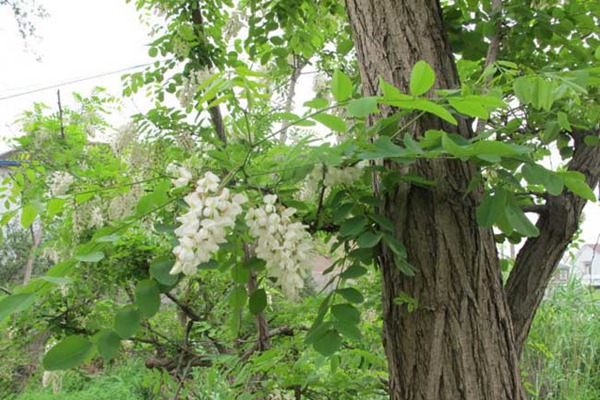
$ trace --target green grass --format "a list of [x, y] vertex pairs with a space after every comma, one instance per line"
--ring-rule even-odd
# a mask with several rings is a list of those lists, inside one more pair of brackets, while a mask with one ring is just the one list
[[567, 285], [559, 286], [549, 294], [538, 310], [523, 357], [522, 366], [527, 387], [533, 399], [564, 400], [600, 400], [600, 291], [585, 287], [576, 282], [572, 282]]
[[132, 361], [105, 370], [103, 374], [98, 376], [88, 376], [76, 371], [61, 372], [62, 388], [58, 393], [54, 394], [51, 386], [43, 389], [40, 384], [30, 387], [18, 397], [14, 397], [14, 400], [138, 400], [147, 399], [141, 386], [145, 367], [140, 361]]

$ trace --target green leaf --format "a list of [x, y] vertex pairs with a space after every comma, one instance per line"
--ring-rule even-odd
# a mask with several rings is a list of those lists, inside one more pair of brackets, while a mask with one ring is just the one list
[[584, 143], [589, 146], [596, 146], [600, 144], [600, 136], [596, 135], [586, 135], [584, 138]]
[[479, 225], [485, 228], [489, 228], [492, 227], [499, 217], [504, 213], [504, 209], [506, 205], [506, 192], [503, 190], [498, 190], [493, 196], [490, 192], [486, 192], [481, 204], [478, 208], [476, 214], [477, 221]]
[[435, 74], [431, 66], [424, 61], [418, 61], [414, 66], [411, 73], [410, 81], [409, 85], [411, 94], [414, 96], [419, 96], [425, 93], [430, 90], [433, 85], [435, 81]]
[[60, 198], [53, 198], [48, 201], [46, 210], [48, 218], [52, 218], [56, 215], [61, 212], [66, 202], [66, 199]]
[[110, 360], [116, 357], [120, 348], [121, 344], [121, 339], [114, 331], [110, 330], [104, 330], [95, 335], [98, 352], [105, 360]]
[[12, 314], [24, 310], [35, 302], [36, 293], [23, 293], [21, 294], [14, 294], [7, 296], [0, 300], [0, 323], [7, 317]]
[[526, 153], [530, 151], [528, 148], [498, 141], [490, 140], [483, 140], [475, 142], [471, 146], [471, 153], [478, 156], [481, 155], [496, 155], [502, 157], [507, 157], [520, 155]]
[[340, 348], [342, 343], [342, 339], [338, 333], [335, 330], [331, 329], [325, 332], [325, 333], [314, 340], [313, 346], [317, 352], [326, 357], [328, 357], [332, 355]]
[[557, 120], [560, 127], [565, 130], [569, 132], [573, 131], [572, 130], [567, 114], [563, 112], [558, 112], [557, 115]]
[[460, 113], [465, 115], [471, 117], [479, 118], [487, 120], [489, 114], [486, 108], [480, 102], [475, 99], [471, 98], [452, 97], [448, 99], [449, 104]]
[[247, 299], [247, 294], [246, 289], [242, 286], [235, 286], [228, 296], [228, 302], [230, 306], [237, 309], [242, 308], [245, 306]]
[[365, 230], [368, 221], [365, 217], [361, 215], [361, 216], [352, 217], [344, 222], [341, 226], [338, 234], [342, 237], [353, 237], [357, 236]]
[[151, 317], [157, 313], [160, 307], [160, 295], [159, 288], [155, 280], [147, 279], [139, 282], [135, 290], [135, 304], [142, 315], [146, 317]]
[[21, 223], [22, 227], [26, 229], [29, 228], [34, 221], [38, 214], [38, 212], [32, 204], [28, 204], [22, 209], [21, 214]]
[[249, 302], [249, 309], [251, 313], [255, 315], [260, 313], [266, 308], [267, 304], [267, 296], [265, 290], [261, 288], [262, 289], [255, 290], [250, 297]]
[[62, 370], [72, 368], [77, 366], [88, 360], [94, 352], [94, 345], [82, 336], [74, 335], [76, 336], [68, 336], [50, 349], [43, 358], [42, 364], [45, 370], [51, 371], [54, 370]]
[[360, 322], [360, 312], [357, 308], [352, 305], [348, 303], [341, 304], [336, 304], [331, 307], [331, 313], [337, 320], [350, 323], [357, 324]]
[[340, 274], [341, 279], [355, 279], [367, 273], [369, 271], [363, 267], [357, 264], [353, 264]]
[[324, 125], [330, 129], [337, 132], [344, 132], [348, 129], [345, 123], [341, 118], [330, 114], [317, 114], [313, 116], [312, 115], [312, 119]]
[[360, 330], [356, 324], [351, 323], [337, 320], [332, 323], [334, 327], [338, 332], [344, 336], [353, 340], [359, 341], [363, 338]]
[[410, 157], [414, 156], [412, 153], [401, 147], [393, 143], [390, 138], [386, 136], [382, 136], [375, 141], [370, 151], [359, 154], [359, 157], [363, 160], [373, 160], [385, 158], [397, 158]]
[[353, 100], [349, 102], [347, 107], [348, 115], [358, 118], [364, 118], [373, 113], [375, 113], [378, 111], [377, 104], [377, 97], [364, 97], [359, 99]]
[[415, 100], [411, 96], [401, 93], [399, 89], [392, 85], [386, 82], [380, 77], [379, 79], [379, 83], [383, 96], [382, 100], [386, 101], [401, 100]]
[[105, 254], [101, 251], [90, 251], [92, 252], [88, 252], [77, 254], [73, 257], [77, 260], [83, 262], [98, 262], [104, 258]]
[[457, 120], [450, 114], [450, 112], [443, 107], [430, 101], [423, 99], [419, 99], [414, 101], [410, 104], [408, 108], [421, 110], [433, 114], [442, 119], [454, 125], [458, 124]]
[[127, 339], [135, 335], [140, 328], [141, 316], [139, 312], [135, 307], [131, 306], [126, 306], [119, 310], [116, 314], [114, 320], [114, 329], [117, 334], [123, 339]]
[[358, 290], [354, 288], [349, 287], [347, 288], [341, 288], [336, 290], [336, 292], [349, 302], [357, 304], [363, 302], [364, 298], [362, 294]]
[[394, 260], [396, 266], [401, 272], [407, 276], [414, 276], [415, 272], [412, 267], [406, 260], [406, 258], [396, 256], [395, 255]]
[[406, 258], [406, 255], [407, 256], [405, 247], [396, 237], [391, 234], [387, 233], [385, 233], [383, 237], [384, 241], [389, 248], [394, 254], [395, 255], [401, 258]]
[[329, 106], [329, 102], [326, 98], [318, 97], [304, 103], [304, 106], [307, 107], [315, 109], [321, 109], [325, 108]]
[[563, 181], [565, 186], [572, 192], [578, 196], [590, 201], [596, 201], [596, 197], [593, 191], [587, 183], [586, 183], [584, 175], [578, 172], [574, 171], [566, 171], [559, 174]]
[[535, 237], [539, 235], [539, 231], [537, 227], [529, 220], [521, 209], [515, 204], [509, 204], [509, 206], [505, 208], [506, 216], [509, 223], [515, 231], [523, 235], [530, 237]]
[[331, 86], [331, 91], [334, 98], [337, 102], [341, 102], [348, 99], [352, 95], [353, 87], [352, 83], [349, 77], [340, 71], [335, 69], [332, 79]]
[[174, 285], [177, 281], [179, 276], [170, 274], [170, 272], [174, 264], [174, 262], [170, 257], [166, 256], [160, 256], [152, 261], [149, 268], [150, 276], [160, 283], [166, 286], [170, 286]]
[[364, 233], [358, 238], [357, 243], [360, 248], [371, 248], [377, 245], [381, 239], [383, 235], [380, 233], [374, 233], [370, 231], [368, 231]]
[[470, 145], [464, 146], [458, 144], [447, 134], [442, 135], [442, 146], [445, 151], [450, 154], [456, 157], [463, 158], [471, 157], [472, 153], [470, 149]]

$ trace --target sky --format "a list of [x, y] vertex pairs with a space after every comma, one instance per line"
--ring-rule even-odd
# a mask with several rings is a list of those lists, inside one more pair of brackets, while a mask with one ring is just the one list
[[[146, 46], [151, 40], [148, 36], [149, 29], [140, 22], [134, 6], [122, 0], [47, 0], [42, 2], [50, 16], [36, 23], [38, 39], [29, 39], [27, 43], [19, 36], [14, 18], [8, 7], [0, 7], [0, 153], [10, 149], [9, 138], [19, 133], [18, 125], [13, 123], [18, 116], [35, 102], [41, 102], [55, 108], [57, 104], [57, 89], [61, 90], [61, 102], [66, 106], [72, 101], [71, 92], [77, 92], [86, 95], [96, 86], [105, 87], [112, 95], [119, 95], [121, 91], [120, 73], [40, 91], [22, 96], [3, 99], [13, 95], [65, 82], [120, 70], [152, 62]], [[587, 243], [596, 243], [600, 233], [600, 204], [587, 204], [582, 229], [582, 239]], [[115, 128], [127, 122], [127, 116], [145, 109], [150, 105], [141, 94], [130, 99], [125, 99], [123, 109], [107, 118]], [[296, 105], [311, 98], [310, 75], [302, 78], [298, 88]], [[42, 58], [39, 62], [36, 55]]]

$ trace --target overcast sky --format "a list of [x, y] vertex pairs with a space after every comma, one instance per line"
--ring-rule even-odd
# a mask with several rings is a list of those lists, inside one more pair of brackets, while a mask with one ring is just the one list
[[[33, 102], [42, 102], [50, 106], [56, 107], [56, 88], [45, 90], [22, 96], [1, 100], [5, 97], [64, 82], [119, 70], [151, 62], [146, 46], [150, 40], [147, 35], [148, 29], [140, 23], [134, 6], [122, 0], [45, 0], [44, 5], [51, 16], [36, 23], [39, 40], [31, 39], [27, 45], [41, 57], [41, 62], [36, 61], [36, 56], [26, 49], [25, 43], [18, 34], [16, 24], [8, 7], [0, 7], [0, 46], [2, 57], [0, 61], [0, 152], [8, 150], [7, 139], [18, 133], [18, 127], [13, 123], [18, 115], [30, 108]], [[62, 102], [67, 105], [71, 100], [70, 93], [74, 91], [86, 95], [95, 86], [101, 86], [118, 96], [121, 91], [121, 72], [112, 75], [79, 83], [60, 86]], [[582, 238], [588, 243], [595, 243], [600, 232], [600, 207], [597, 202], [586, 207]], [[116, 126], [127, 121], [127, 116], [148, 105], [141, 96], [124, 101], [124, 109], [110, 118], [110, 122]], [[297, 105], [310, 96], [310, 80], [303, 77], [298, 93]]]

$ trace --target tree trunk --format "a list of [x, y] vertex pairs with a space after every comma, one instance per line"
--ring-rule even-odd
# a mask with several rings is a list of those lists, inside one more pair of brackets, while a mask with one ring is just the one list
[[[395, 223], [397, 237], [406, 245], [409, 263], [417, 270], [414, 277], [406, 277], [395, 267], [391, 253], [385, 247], [380, 262], [383, 279], [384, 346], [389, 367], [391, 399], [427, 400], [485, 399], [489, 400], [524, 399], [510, 315], [501, 280], [499, 264], [492, 232], [476, 225], [475, 211], [482, 194], [481, 188], [465, 196], [469, 182], [478, 174], [477, 166], [469, 163], [439, 158], [435, 160], [421, 160], [410, 166], [386, 165], [399, 173], [415, 173], [438, 183], [433, 189], [426, 189], [403, 183], [381, 192], [385, 202], [382, 212]], [[436, 0], [346, 0], [347, 7], [357, 50], [364, 95], [377, 95], [379, 77], [407, 92], [411, 69], [417, 61], [424, 60], [432, 66], [437, 75], [436, 88], [454, 88], [459, 86], [455, 63], [443, 30], [440, 7]], [[425, 117], [410, 129], [415, 138], [428, 129], [441, 129], [470, 137], [471, 133], [466, 121], [461, 121], [459, 128], [449, 126], [432, 117]], [[418, 300], [420, 306], [411, 313], [406, 306], [393, 301], [404, 293]], [[393, 110], [383, 108], [381, 118], [390, 115]]]

